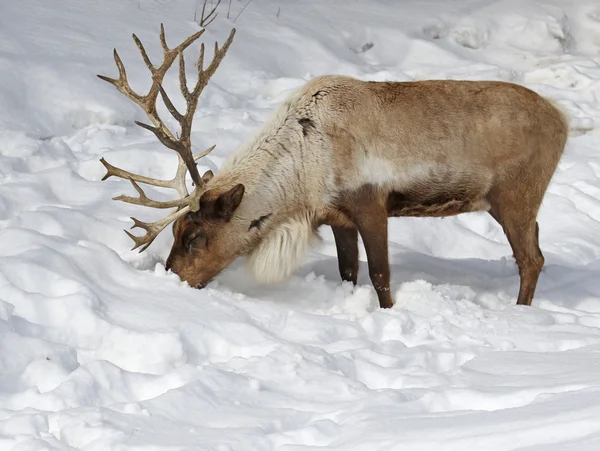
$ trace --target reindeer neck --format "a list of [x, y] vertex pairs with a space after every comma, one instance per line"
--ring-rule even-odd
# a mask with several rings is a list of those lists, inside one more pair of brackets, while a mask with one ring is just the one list
[[258, 161], [242, 161], [237, 165], [215, 177], [214, 182], [210, 186], [221, 186], [228, 189], [240, 183], [245, 186], [245, 194], [238, 214], [245, 216], [259, 216], [269, 215], [274, 219], [280, 216], [285, 216], [308, 207], [306, 200], [310, 188], [305, 181], [306, 175], [302, 166], [297, 164], [289, 157], [278, 158], [274, 155], [269, 155]]

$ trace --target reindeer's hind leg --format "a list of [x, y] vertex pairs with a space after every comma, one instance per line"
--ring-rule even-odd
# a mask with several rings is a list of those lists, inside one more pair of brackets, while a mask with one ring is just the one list
[[337, 251], [339, 272], [342, 280], [351, 282], [355, 285], [357, 284], [358, 266], [358, 230], [354, 227], [342, 227], [332, 226], [332, 230], [334, 235]]
[[520, 280], [520, 286], [517, 303], [521, 305], [531, 305], [541, 271], [544, 265], [545, 260], [539, 246], [539, 228], [536, 218], [542, 195], [534, 196], [531, 192], [519, 194], [518, 189], [509, 191], [490, 196], [491, 206], [490, 214], [502, 226], [510, 244], [519, 270]]

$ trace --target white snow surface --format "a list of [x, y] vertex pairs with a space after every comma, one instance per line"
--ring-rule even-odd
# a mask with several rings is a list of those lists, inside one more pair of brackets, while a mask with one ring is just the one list
[[[238, 261], [204, 289], [195, 291], [163, 268], [173, 237], [166, 229], [146, 252], [131, 251], [132, 241], [121, 231], [131, 226], [130, 216], [152, 221], [164, 213], [111, 200], [114, 195], [134, 192], [125, 180], [100, 181], [105, 171], [98, 159], [150, 176], [171, 178], [177, 157], [132, 121], [147, 121], [143, 112], [95, 74], [117, 76], [111, 50], [118, 48], [133, 86], [143, 92], [149, 85], [149, 74], [130, 36], [136, 32], [156, 62], [162, 55], [157, 34], [162, 21], [172, 47], [200, 28], [193, 20], [197, 0], [0, 0], [0, 450], [30, 451], [53, 450], [291, 450], [596, 451], [600, 449], [600, 3], [596, 0], [436, 0], [252, 1], [233, 23], [247, 1], [232, 0], [229, 20], [225, 0], [202, 38], [211, 57], [213, 40], [224, 41], [233, 25], [238, 29], [232, 48], [200, 99], [191, 138], [197, 151], [216, 144], [216, 150], [200, 163], [200, 170], [217, 169], [254, 132], [288, 93], [314, 76], [335, 72], [375, 81], [438, 78], [506, 80], [520, 83], [554, 99], [572, 115], [572, 135], [539, 214], [541, 248], [547, 260], [532, 307], [515, 306], [519, 277], [503, 230], [484, 212], [443, 219], [392, 218], [389, 225], [394, 309], [379, 310], [361, 246], [359, 287], [340, 282], [331, 230], [322, 228], [323, 243], [288, 282], [269, 288], [255, 283]], [[192, 81], [197, 44], [187, 51], [188, 75]], [[168, 92], [178, 92], [176, 68], [165, 83]], [[149, 188], [156, 199], [169, 194]]]

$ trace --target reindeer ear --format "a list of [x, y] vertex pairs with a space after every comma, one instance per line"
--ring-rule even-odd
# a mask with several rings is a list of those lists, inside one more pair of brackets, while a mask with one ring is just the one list
[[210, 190], [204, 193], [200, 201], [200, 210], [199, 212], [203, 217], [215, 220], [229, 221], [231, 218], [234, 212], [239, 206], [242, 200], [245, 190], [244, 184], [238, 184], [229, 190], [221, 194], [216, 198], [210, 198], [211, 194]]
[[206, 183], [210, 181], [214, 176], [213, 172], [211, 170], [207, 170], [201, 178], [204, 183]]
[[242, 200], [243, 196], [245, 192], [245, 186], [242, 184], [238, 184], [230, 190], [220, 195], [216, 202], [216, 211], [217, 215], [228, 221], [239, 206]]

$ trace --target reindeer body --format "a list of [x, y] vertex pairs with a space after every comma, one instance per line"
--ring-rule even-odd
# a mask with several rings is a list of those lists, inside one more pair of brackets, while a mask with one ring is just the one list
[[[411, 82], [370, 82], [337, 75], [316, 77], [287, 98], [255, 135], [227, 160], [216, 176], [209, 170], [201, 177], [194, 161], [210, 152], [214, 146], [194, 157], [191, 149], [191, 125], [199, 97], [231, 45], [235, 28], [221, 49], [216, 42], [212, 62], [204, 69], [204, 48], [202, 44], [196, 67], [199, 73], [194, 89], [187, 89], [183, 51], [203, 34], [202, 29], [174, 48], [168, 47], [162, 24], [160, 38], [165, 57], [160, 66], [153, 65], [138, 37], [133, 36], [154, 81], [147, 95], [136, 94], [130, 87], [123, 64], [115, 49], [114, 58], [120, 74], [118, 79], [99, 76], [143, 108], [154, 125], [138, 124], [154, 133], [161, 143], [179, 153], [178, 171], [172, 180], [152, 179], [114, 167], [102, 159], [107, 171], [104, 180], [112, 175], [130, 180], [140, 197], [118, 196], [117, 200], [157, 208], [177, 208], [165, 218], [150, 224], [134, 219], [134, 226], [147, 230], [144, 236], [129, 235], [143, 251], [172, 220], [174, 240], [166, 265], [193, 287], [202, 288], [238, 257], [245, 256], [254, 275], [262, 282], [275, 283], [287, 277], [302, 263], [311, 244], [318, 239], [317, 230], [323, 224], [333, 227], [341, 279], [357, 284], [359, 232], [367, 254], [370, 277], [382, 307], [392, 307], [386, 221], [391, 216], [446, 216], [475, 211], [487, 211], [503, 226], [519, 268], [520, 288], [517, 303], [530, 305], [544, 260], [538, 244], [537, 213], [545, 192], [563, 152], [568, 134], [567, 118], [547, 100], [527, 88], [506, 82], [438, 80]], [[162, 85], [163, 76], [178, 56], [180, 88], [188, 106], [184, 114], [176, 109]], [[154, 201], [148, 198], [137, 182], [176, 189], [181, 199], [170, 201]], [[158, 115], [156, 103], [159, 93], [172, 116], [181, 124], [181, 136], [173, 134]], [[189, 195], [184, 178], [188, 171], [196, 187]]]
[[[344, 252], [343, 246], [356, 248], [356, 228], [360, 232], [366, 247], [377, 248], [368, 256], [372, 279], [384, 274], [373, 285], [389, 289], [389, 272], [387, 258], [387, 216], [445, 216], [474, 211], [490, 211], [504, 227], [518, 228], [521, 223], [535, 232], [536, 238], [525, 258], [541, 269], [535, 218], [544, 193], [562, 154], [567, 136], [567, 123], [562, 113], [549, 102], [526, 88], [505, 82], [445, 81], [396, 82], [367, 82], [343, 76], [321, 76], [310, 81], [284, 101], [253, 138], [227, 160], [219, 172], [207, 185], [207, 189], [219, 192], [240, 183], [246, 187], [244, 197], [229, 223], [221, 232], [228, 234], [227, 244], [238, 256], [245, 255], [256, 278], [262, 282], [275, 283], [289, 276], [302, 262], [319, 226], [325, 224], [333, 227], [339, 254]], [[356, 283], [357, 249], [353, 249], [345, 265], [340, 261], [341, 276]], [[248, 228], [251, 222], [263, 217], [259, 227]]]

